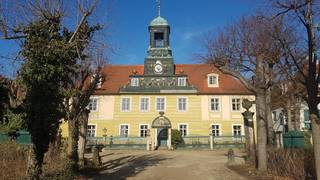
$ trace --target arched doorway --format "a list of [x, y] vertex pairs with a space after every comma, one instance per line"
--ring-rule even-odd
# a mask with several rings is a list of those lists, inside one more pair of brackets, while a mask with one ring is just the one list
[[168, 129], [166, 128], [159, 128], [157, 129], [158, 133], [157, 138], [158, 144], [158, 146], [163, 146], [161, 147], [166, 146], [167, 146], [168, 136]]
[[153, 120], [152, 125], [151, 127], [154, 129], [155, 133], [154, 141], [154, 145], [156, 149], [161, 146], [162, 147], [163, 147], [167, 146], [169, 150], [171, 147], [171, 124], [170, 120], [166, 117], [164, 116], [164, 112], [159, 112], [160, 116], [159, 116]]

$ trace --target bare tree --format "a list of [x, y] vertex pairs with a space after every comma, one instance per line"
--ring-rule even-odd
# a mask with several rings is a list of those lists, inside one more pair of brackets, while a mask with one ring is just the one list
[[[291, 63], [295, 65], [296, 68], [302, 77], [302, 81], [307, 91], [306, 103], [308, 104], [312, 126], [312, 135], [317, 179], [320, 179], [320, 121], [317, 106], [320, 102], [318, 84], [319, 86], [320, 74], [320, 69], [318, 57], [319, 48], [318, 45], [319, 40], [316, 30], [319, 26], [317, 23], [320, 11], [320, 6], [319, 1], [309, 0], [274, 0], [274, 5], [277, 9], [276, 17], [283, 15], [290, 21], [297, 23], [296, 29], [298, 33], [303, 35], [305, 42], [301, 42], [297, 47], [285, 38], [278, 38], [278, 40], [282, 45], [282, 47], [286, 52]], [[301, 58], [301, 54], [304, 54], [306, 58]]]
[[[64, 106], [65, 114], [64, 119], [68, 121], [69, 127], [69, 149], [68, 154], [71, 161], [69, 168], [70, 167], [72, 171], [77, 170], [78, 156], [77, 152], [78, 146], [79, 130], [80, 126], [86, 127], [86, 123], [79, 123], [79, 120], [83, 115], [89, 102], [90, 95], [93, 93], [102, 76], [98, 67], [103, 65], [105, 59], [95, 59], [94, 49], [100, 48], [98, 49], [108, 48], [105, 43], [100, 41], [98, 43], [93, 37], [93, 33], [102, 28], [99, 24], [95, 26], [89, 25], [89, 18], [95, 10], [98, 2], [97, 0], [88, 2], [78, 0], [76, 5], [81, 18], [78, 22], [73, 32], [69, 32], [67, 28], [63, 29], [63, 35], [68, 38], [67, 45], [75, 48], [78, 56], [74, 61], [78, 65], [74, 67], [70, 67], [69, 82], [65, 82], [61, 85], [65, 90], [66, 97]], [[32, 23], [37, 19], [42, 18], [53, 20], [56, 20], [51, 17], [65, 17], [65, 9], [69, 8], [61, 1], [45, 1], [39, 0], [35, 1], [12, 1], [12, 3], [4, 3], [0, 5], [6, 5], [10, 8], [0, 6], [0, 27], [2, 39], [11, 40], [18, 40], [23, 42], [26, 37], [24, 30], [23, 32], [24, 27]], [[91, 82], [89, 77], [96, 73], [96, 75]], [[8, 18], [11, 14], [13, 18]]]
[[278, 61], [280, 57], [280, 51], [279, 44], [270, 39], [270, 35], [282, 29], [277, 25], [282, 22], [270, 21], [258, 15], [256, 16], [243, 18], [239, 22], [229, 26], [221, 32], [217, 38], [207, 37], [206, 38], [204, 46], [207, 50], [207, 55], [202, 56], [206, 62], [218, 64], [220, 66], [225, 65], [219, 68], [225, 72], [230, 73], [238, 77], [250, 90], [254, 92], [256, 96], [257, 138], [257, 143], [258, 169], [262, 171], [267, 171], [267, 142], [271, 143], [273, 134], [273, 126], [271, 116], [271, 89], [273, 82], [274, 70], [274, 66]]

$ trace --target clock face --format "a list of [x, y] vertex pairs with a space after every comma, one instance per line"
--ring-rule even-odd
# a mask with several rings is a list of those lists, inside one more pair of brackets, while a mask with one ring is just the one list
[[155, 72], [158, 73], [162, 73], [163, 69], [162, 65], [160, 64], [156, 64], [154, 68]]

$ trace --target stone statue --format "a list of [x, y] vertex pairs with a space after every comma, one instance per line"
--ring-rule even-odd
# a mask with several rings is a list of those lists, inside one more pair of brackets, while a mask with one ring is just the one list
[[243, 99], [242, 103], [242, 107], [246, 109], [246, 111], [250, 111], [249, 110], [252, 106], [253, 103], [254, 105], [255, 101], [251, 101], [247, 99]]

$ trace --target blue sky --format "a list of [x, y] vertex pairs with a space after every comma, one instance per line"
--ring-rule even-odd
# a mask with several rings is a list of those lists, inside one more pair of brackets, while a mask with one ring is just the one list
[[[220, 28], [235, 21], [243, 15], [248, 15], [254, 13], [256, 9], [262, 7], [262, 0], [161, 0], [161, 16], [165, 18], [169, 21], [171, 28], [171, 35], [170, 37], [175, 63], [194, 63], [198, 60], [194, 58], [194, 54], [201, 52], [202, 49], [200, 40], [203, 33], [210, 31], [216, 31]], [[157, 16], [157, 12], [155, 0], [118, 0], [113, 5], [111, 22], [112, 21], [111, 32], [114, 46], [117, 47], [117, 51], [113, 58], [113, 63], [120, 64], [143, 64], [149, 40], [148, 25], [151, 20]]]
[[[169, 21], [171, 28], [171, 46], [173, 53], [175, 63], [196, 63], [197, 59], [193, 55], [202, 51], [200, 39], [202, 34], [211, 31], [216, 31], [220, 28], [235, 21], [244, 15], [248, 15], [252, 14], [258, 9], [262, 7], [266, 1], [260, 0], [161, 0], [161, 16], [165, 18]], [[151, 20], [157, 16], [156, 0], [112, 0], [111, 12], [104, 12], [110, 1], [102, 0], [98, 10], [100, 14], [108, 14], [108, 18], [101, 20], [110, 22], [102, 22], [109, 24], [108, 35], [107, 39], [116, 51], [111, 56], [111, 63], [116, 64], [143, 64], [149, 42], [148, 25]], [[0, 66], [0, 71], [8, 75], [14, 74], [11, 63], [3, 58], [1, 56], [10, 56], [18, 52], [19, 48], [16, 42], [12, 42], [0, 40], [0, 60], [2, 61], [2, 71]]]

